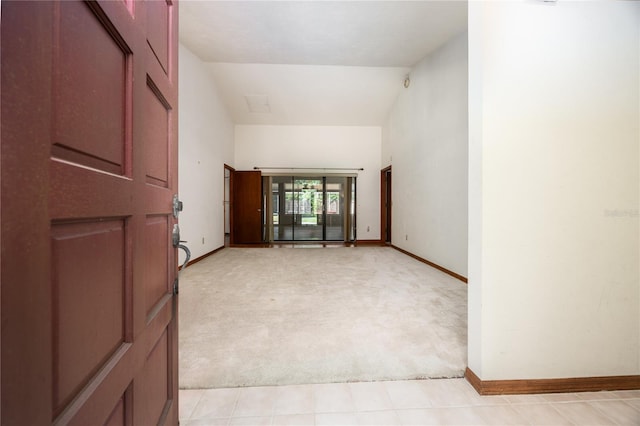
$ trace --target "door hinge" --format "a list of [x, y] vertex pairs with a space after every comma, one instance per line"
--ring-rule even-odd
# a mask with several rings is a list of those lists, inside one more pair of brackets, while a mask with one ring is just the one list
[[173, 293], [174, 295], [178, 295], [179, 291], [179, 279], [176, 277], [173, 283]]

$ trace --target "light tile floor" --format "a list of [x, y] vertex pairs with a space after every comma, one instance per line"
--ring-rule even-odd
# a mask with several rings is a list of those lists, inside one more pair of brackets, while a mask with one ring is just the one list
[[419, 381], [397, 381], [214, 389], [180, 390], [180, 424], [184, 426], [251, 425], [629, 425], [640, 425], [640, 390], [626, 391], [536, 395], [479, 396], [465, 379], [439, 379]]

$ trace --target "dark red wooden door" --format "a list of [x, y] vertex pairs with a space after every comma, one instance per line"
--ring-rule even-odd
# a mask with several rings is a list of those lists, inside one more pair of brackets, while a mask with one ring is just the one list
[[24, 425], [63, 424], [94, 425], [126, 425], [177, 424], [178, 377], [177, 364], [177, 298], [173, 293], [177, 254], [171, 243], [171, 232], [176, 220], [172, 211], [172, 198], [177, 189], [177, 6], [168, 1], [135, 2], [128, 0], [88, 2], [76, 1], [2, 2], [1, 27], [2, 124], [1, 173], [2, 193], [1, 261], [1, 424]]
[[231, 238], [233, 244], [250, 244], [262, 242], [262, 180], [260, 171], [235, 171], [233, 174], [233, 195], [232, 204], [233, 226]]

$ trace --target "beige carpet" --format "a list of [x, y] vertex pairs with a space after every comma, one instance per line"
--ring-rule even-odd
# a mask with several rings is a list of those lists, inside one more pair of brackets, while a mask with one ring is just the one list
[[465, 284], [391, 248], [381, 247], [335, 248], [227, 248], [185, 270], [181, 275], [179, 331], [180, 371], [180, 388], [205, 388], [449, 377], [462, 377], [467, 363], [467, 289]]

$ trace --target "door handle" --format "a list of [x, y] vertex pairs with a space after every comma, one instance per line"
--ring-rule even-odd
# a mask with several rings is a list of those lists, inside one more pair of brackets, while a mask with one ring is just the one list
[[[183, 264], [179, 267], [178, 271], [178, 275], [187, 265], [190, 259], [191, 255], [190, 249], [185, 245], [184, 244], [180, 244], [179, 243], [178, 248], [183, 250], [185, 253], [185, 259]], [[180, 243], [186, 242], [187, 241], [180, 241]]]
[[173, 294], [176, 295], [179, 293], [179, 276], [182, 270], [187, 267], [189, 261], [191, 256], [191, 252], [187, 246], [179, 243], [185, 242], [187, 241], [179, 241], [178, 248], [183, 250], [186, 256], [183, 264], [178, 269], [173, 285]]
[[174, 224], [172, 234], [172, 243], [173, 247], [177, 248], [181, 242], [180, 237], [180, 230], [178, 224]]
[[175, 248], [182, 249], [186, 255], [186, 259], [182, 266], [178, 269], [180, 270], [184, 269], [185, 266], [188, 262], [191, 256], [191, 252], [187, 246], [180, 243], [185, 243], [188, 241], [180, 240], [180, 231], [178, 225], [174, 224], [172, 236], [172, 243]]
[[[180, 266], [178, 268], [173, 284], [173, 294], [177, 295], [179, 291], [179, 276], [181, 271], [186, 268], [191, 257], [191, 253], [188, 247], [181, 243], [185, 243], [187, 242], [180, 239], [180, 229], [177, 223], [173, 225], [172, 236], [172, 244], [174, 248], [182, 249], [185, 253], [186, 257], [184, 263]], [[173, 216], [177, 219], [179, 214], [183, 209], [183, 204], [178, 198], [177, 194], [173, 196], [172, 206]]]

